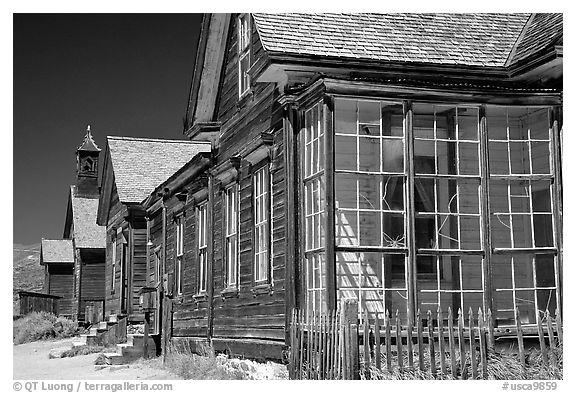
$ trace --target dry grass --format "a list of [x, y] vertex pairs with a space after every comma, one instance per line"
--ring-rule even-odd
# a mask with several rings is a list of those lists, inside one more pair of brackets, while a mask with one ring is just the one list
[[[563, 378], [563, 352], [561, 346], [552, 350], [552, 352], [558, 361], [558, 367], [550, 367], [543, 360], [542, 354], [540, 350], [534, 349], [528, 353], [525, 366], [519, 361], [518, 355], [509, 351], [503, 351], [488, 355], [487, 370], [488, 379], [493, 380], [558, 380]], [[416, 370], [407, 370], [406, 364], [404, 364], [405, 370], [402, 374], [399, 372], [396, 364], [392, 363], [392, 372], [387, 372], [385, 358], [382, 362], [383, 370], [379, 370], [373, 366], [370, 367], [368, 377], [364, 369], [361, 370], [361, 378], [366, 379], [397, 380], [420, 380], [435, 379], [429, 371], [419, 371], [418, 366], [417, 359], [415, 359], [415, 364]], [[450, 359], [446, 358], [446, 364], [448, 375], [443, 377], [437, 376], [436, 379], [454, 379], [450, 372]], [[468, 357], [466, 371], [468, 378], [471, 378], [470, 364], [470, 360]], [[430, 370], [430, 359], [425, 357], [424, 370]], [[439, 353], [436, 356], [436, 368], [439, 374], [440, 367], [439, 360]], [[483, 378], [480, 374], [482, 368], [478, 358], [478, 379]], [[460, 370], [457, 370], [457, 376], [460, 380]]]
[[271, 362], [264, 363], [260, 363], [250, 360], [230, 358], [224, 355], [215, 355], [212, 349], [208, 347], [201, 348], [202, 355], [193, 354], [189, 346], [185, 345], [170, 348], [166, 357], [166, 361], [163, 365], [161, 357], [149, 361], [152, 366], [170, 371], [184, 379], [201, 380], [248, 380], [271, 379], [288, 379], [287, 370], [285, 366]]
[[78, 324], [70, 319], [63, 317], [58, 317], [53, 314], [45, 312], [33, 312], [13, 322], [13, 344], [20, 344], [40, 340], [71, 337], [77, 334], [78, 330]]
[[105, 352], [106, 348], [102, 346], [95, 346], [84, 345], [80, 346], [76, 346], [68, 350], [63, 352], [61, 356], [62, 358], [67, 357], [72, 357], [86, 355], [96, 353]]

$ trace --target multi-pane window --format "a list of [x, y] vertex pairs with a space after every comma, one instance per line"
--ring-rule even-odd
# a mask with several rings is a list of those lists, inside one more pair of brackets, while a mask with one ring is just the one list
[[207, 248], [208, 243], [207, 230], [207, 208], [208, 204], [206, 202], [199, 205], [196, 210], [197, 222], [197, 249], [199, 273], [198, 276], [199, 280], [198, 285], [198, 292], [201, 293], [205, 292], [207, 288], [208, 268]]
[[238, 185], [234, 184], [226, 189], [224, 193], [224, 202], [225, 206], [224, 215], [225, 240], [224, 238], [226, 275], [226, 286], [234, 288], [238, 287], [239, 270], [238, 266], [239, 262], [238, 229], [239, 214], [238, 203]]
[[242, 97], [250, 90], [250, 79], [247, 71], [250, 69], [250, 47], [251, 35], [250, 14], [243, 14], [238, 17], [237, 23], [238, 45], [238, 78], [239, 96]]
[[[308, 310], [319, 310], [326, 297], [326, 244], [324, 226], [327, 214], [325, 161], [333, 156], [323, 150], [324, 124], [333, 124], [334, 190], [334, 242], [337, 298], [356, 298], [361, 312], [368, 311], [371, 319], [375, 312], [398, 310], [404, 319], [408, 309], [426, 311], [484, 308], [490, 303], [498, 325], [515, 324], [515, 308], [522, 323], [535, 323], [535, 316], [547, 309], [553, 311], [560, 303], [560, 280], [557, 224], [558, 216], [554, 147], [549, 107], [509, 107], [388, 102], [383, 100], [335, 97], [332, 119], [325, 119], [319, 104], [304, 112], [304, 128], [301, 134], [303, 214], [303, 288]], [[488, 191], [489, 203], [482, 199]]]
[[[484, 263], [481, 240], [480, 184], [479, 151], [479, 108], [445, 105], [415, 104], [413, 108], [415, 223], [417, 291], [417, 304], [423, 312], [430, 310], [435, 311], [438, 307], [467, 310], [470, 306], [475, 310], [483, 306], [483, 281]], [[445, 255], [448, 249], [451, 255]]]
[[491, 107], [487, 107], [487, 124], [489, 141], [491, 236], [495, 254], [492, 258], [493, 284], [495, 291], [495, 307], [497, 311], [497, 322], [502, 325], [514, 323], [514, 309], [518, 308], [520, 320], [524, 323], [535, 323], [535, 315], [548, 309], [554, 311], [559, 301], [556, 239], [553, 210], [555, 201], [552, 188], [554, 182], [551, 149], [551, 132], [548, 108]]
[[175, 273], [176, 289], [177, 295], [181, 295], [183, 292], [183, 269], [184, 247], [184, 215], [180, 215], [175, 219], [176, 235], [176, 260]]
[[321, 102], [305, 112], [305, 126], [303, 139], [304, 151], [304, 218], [306, 238], [304, 247], [305, 253], [304, 272], [307, 278], [305, 296], [309, 311], [323, 311], [326, 307], [326, 280], [325, 257], [325, 196], [324, 153], [325, 139]]
[[270, 193], [269, 170], [267, 164], [262, 167], [253, 174], [254, 205], [254, 278], [255, 282], [268, 282], [270, 279], [270, 201]]
[[336, 267], [338, 296], [342, 298], [351, 297], [357, 299], [361, 310], [366, 310], [371, 313], [398, 309], [402, 316], [406, 315], [407, 307], [406, 254], [407, 250], [405, 226], [406, 218], [405, 188], [406, 184], [405, 165], [404, 120], [402, 103], [336, 98], [335, 103], [335, 217]]
[[117, 240], [115, 232], [112, 236], [112, 242], [111, 265], [112, 269], [111, 276], [111, 289], [112, 293], [114, 293], [116, 284], [116, 269], [117, 247]]

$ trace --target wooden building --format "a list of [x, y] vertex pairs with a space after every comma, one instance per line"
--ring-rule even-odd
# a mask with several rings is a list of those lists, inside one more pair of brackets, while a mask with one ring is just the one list
[[70, 188], [63, 238], [72, 241], [74, 260], [74, 273], [72, 291], [72, 313], [80, 321], [84, 321], [86, 308], [89, 305], [104, 311], [104, 266], [106, 241], [104, 228], [96, 224], [96, 215], [98, 207], [99, 190], [98, 183], [98, 165], [100, 150], [93, 140], [89, 126], [82, 145], [77, 149], [77, 181]]
[[[499, 327], [515, 325], [515, 308], [523, 324], [534, 324], [536, 314], [562, 306], [562, 201], [561, 156], [562, 108], [562, 14], [392, 14], [388, 15], [340, 14], [206, 14], [203, 21], [183, 134], [193, 141], [211, 141], [211, 154], [199, 153], [139, 202], [148, 215], [148, 285], [158, 289], [158, 303], [153, 320], [154, 332], [173, 342], [209, 343], [217, 350], [263, 358], [280, 358], [289, 338], [288, 321], [293, 307], [321, 314], [336, 307], [340, 299], [356, 298], [360, 314], [398, 310], [403, 320], [414, 320], [417, 310], [490, 308]], [[123, 216], [108, 208], [98, 218]], [[157, 163], [171, 166], [172, 156]]]
[[146, 255], [147, 245], [145, 212], [141, 204], [142, 200], [152, 192], [156, 186], [164, 181], [199, 152], [210, 149], [209, 144], [183, 141], [119, 137], [108, 136], [105, 151], [101, 186], [102, 190], [98, 208], [97, 223], [105, 227], [107, 244], [105, 278], [106, 318], [112, 319], [127, 317], [129, 323], [143, 322], [143, 317], [139, 303], [139, 292], [146, 284]]
[[58, 296], [56, 311], [58, 315], [70, 317], [74, 316], [73, 307], [74, 267], [74, 252], [72, 240], [54, 240], [42, 239], [41, 243], [40, 258], [40, 264], [45, 267], [44, 292], [49, 295]]

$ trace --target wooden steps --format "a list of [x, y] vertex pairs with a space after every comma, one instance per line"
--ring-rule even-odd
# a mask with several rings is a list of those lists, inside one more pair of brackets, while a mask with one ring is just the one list
[[[127, 334], [127, 343], [116, 344], [116, 352], [103, 353], [106, 364], [111, 365], [127, 364], [139, 358], [144, 356], [144, 334]], [[148, 355], [151, 357], [156, 355], [156, 346], [153, 338], [149, 335], [148, 342]]]

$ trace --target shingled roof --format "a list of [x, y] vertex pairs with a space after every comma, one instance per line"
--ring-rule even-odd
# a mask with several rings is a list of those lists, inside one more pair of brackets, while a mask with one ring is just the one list
[[72, 240], [67, 239], [61, 240], [57, 240], [41, 239], [41, 245], [40, 264], [43, 265], [47, 263], [74, 263], [74, 254], [73, 249]]
[[97, 225], [96, 221], [99, 201], [98, 199], [78, 197], [75, 192], [75, 186], [71, 186], [72, 208], [74, 231], [75, 246], [78, 248], [106, 248], [106, 227]]
[[518, 41], [517, 46], [510, 59], [511, 64], [517, 63], [533, 54], [552, 46], [550, 45], [562, 44], [563, 34], [563, 14], [547, 14], [534, 14], [526, 25], [523, 33]]
[[142, 138], [120, 137], [109, 136], [107, 140], [113, 169], [115, 182], [119, 198], [122, 203], [141, 203], [157, 187], [188, 162], [199, 152], [208, 152], [212, 149], [210, 143], [194, 142], [179, 140], [148, 139]]
[[[483, 13], [479, 14], [253, 14], [256, 27], [265, 50], [284, 54], [322, 56], [382, 61], [445, 64], [454, 65], [494, 67], [504, 66], [529, 19], [531, 14], [494, 14]], [[525, 48], [529, 53], [533, 47], [541, 46], [540, 40], [531, 39], [518, 49], [518, 53], [523, 53]], [[546, 27], [548, 23], [536, 23], [531, 31], [539, 31], [542, 27]], [[561, 27], [562, 14], [553, 21], [559, 21]]]

